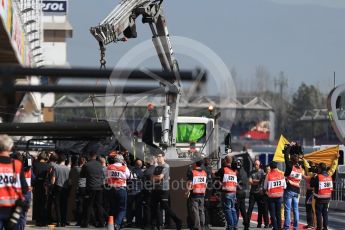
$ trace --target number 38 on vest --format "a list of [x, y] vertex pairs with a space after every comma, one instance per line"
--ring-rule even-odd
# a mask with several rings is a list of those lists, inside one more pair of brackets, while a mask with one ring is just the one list
[[332, 193], [333, 189], [333, 185], [332, 178], [333, 177], [327, 176], [321, 174], [319, 175], [318, 176], [319, 182], [319, 186], [318, 193], [315, 195], [319, 198], [331, 198]]

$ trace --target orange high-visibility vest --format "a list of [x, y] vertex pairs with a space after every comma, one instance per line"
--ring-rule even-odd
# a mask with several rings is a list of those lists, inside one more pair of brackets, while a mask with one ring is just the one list
[[275, 170], [271, 170], [267, 175], [267, 180], [268, 184], [267, 193], [270, 198], [276, 198], [283, 197], [284, 192], [284, 188], [286, 183], [284, 175], [281, 171]]
[[127, 178], [125, 174], [127, 166], [126, 165], [112, 164], [107, 167], [107, 171], [108, 177], [107, 176], [108, 185], [112, 187], [126, 187], [126, 182]]
[[294, 165], [292, 169], [291, 173], [287, 178], [288, 180], [298, 184], [298, 188], [299, 186], [300, 181], [301, 183], [303, 171], [302, 168], [299, 167], [299, 168]]
[[236, 171], [233, 170], [227, 167], [224, 167], [224, 173], [222, 186], [222, 190], [226, 192], [236, 192], [237, 182], [237, 176]]
[[15, 206], [15, 202], [19, 199], [23, 199], [21, 182], [20, 181], [20, 175], [22, 168], [22, 163], [18, 160], [14, 160], [14, 163], [12, 162], [9, 164], [4, 163], [0, 163], [0, 207], [10, 207]]
[[29, 192], [30, 191], [32, 190], [31, 181], [32, 175], [32, 171], [30, 168], [29, 170], [24, 172], [24, 174], [27, 184], [29, 188]]
[[196, 170], [192, 170], [193, 178], [193, 194], [205, 194], [206, 190], [206, 184], [207, 174], [205, 170], [200, 170], [202, 171]]
[[318, 175], [319, 183], [319, 187], [317, 197], [320, 198], [331, 198], [332, 193], [333, 189], [333, 184], [332, 177], [330, 176], [325, 176], [321, 174]]

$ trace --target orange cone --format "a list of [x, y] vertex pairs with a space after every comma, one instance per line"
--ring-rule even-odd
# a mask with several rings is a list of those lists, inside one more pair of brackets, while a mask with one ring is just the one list
[[108, 216], [108, 221], [107, 230], [114, 230], [114, 217], [112, 216]]

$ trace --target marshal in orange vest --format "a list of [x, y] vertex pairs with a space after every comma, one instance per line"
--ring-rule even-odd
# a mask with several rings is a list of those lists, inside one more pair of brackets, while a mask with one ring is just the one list
[[192, 183], [193, 187], [192, 192], [193, 190], [193, 194], [205, 194], [206, 190], [206, 184], [207, 174], [205, 170], [200, 170], [202, 171], [197, 170], [193, 169], [195, 170], [192, 170], [193, 177], [193, 181]]
[[126, 179], [127, 181], [126, 172], [127, 166], [119, 163], [114, 163], [116, 164], [112, 164], [107, 167], [107, 172], [108, 176], [107, 181], [108, 181], [108, 185], [112, 187], [126, 187]]
[[267, 175], [267, 185], [268, 183], [267, 189], [267, 193], [268, 197], [273, 198], [278, 198], [283, 197], [284, 191], [285, 186], [286, 188], [286, 183], [285, 178], [283, 172], [279, 171], [280, 170], [272, 169]]
[[23, 199], [21, 182], [20, 181], [20, 175], [22, 168], [22, 163], [18, 160], [14, 160], [12, 163], [8, 164], [4, 163], [0, 163], [0, 207], [10, 207], [15, 206], [15, 202], [19, 199]]
[[297, 183], [299, 188], [299, 185], [302, 179], [303, 169], [301, 167], [297, 167], [294, 165], [292, 169], [291, 173], [287, 178], [288, 180], [293, 182], [296, 183], [297, 186]]
[[224, 173], [222, 186], [222, 190], [226, 192], [236, 193], [237, 181], [237, 175], [236, 171], [233, 170], [227, 167], [224, 167]]
[[320, 174], [318, 176], [319, 181], [319, 185], [317, 197], [320, 198], [331, 198], [332, 193], [333, 189], [333, 183], [332, 178], [331, 176], [327, 176]]

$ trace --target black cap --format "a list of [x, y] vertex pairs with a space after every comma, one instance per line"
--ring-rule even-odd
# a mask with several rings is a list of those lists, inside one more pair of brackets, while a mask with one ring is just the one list
[[297, 144], [292, 146], [291, 145], [290, 154], [291, 155], [298, 155], [303, 154], [303, 150], [301, 146]]

